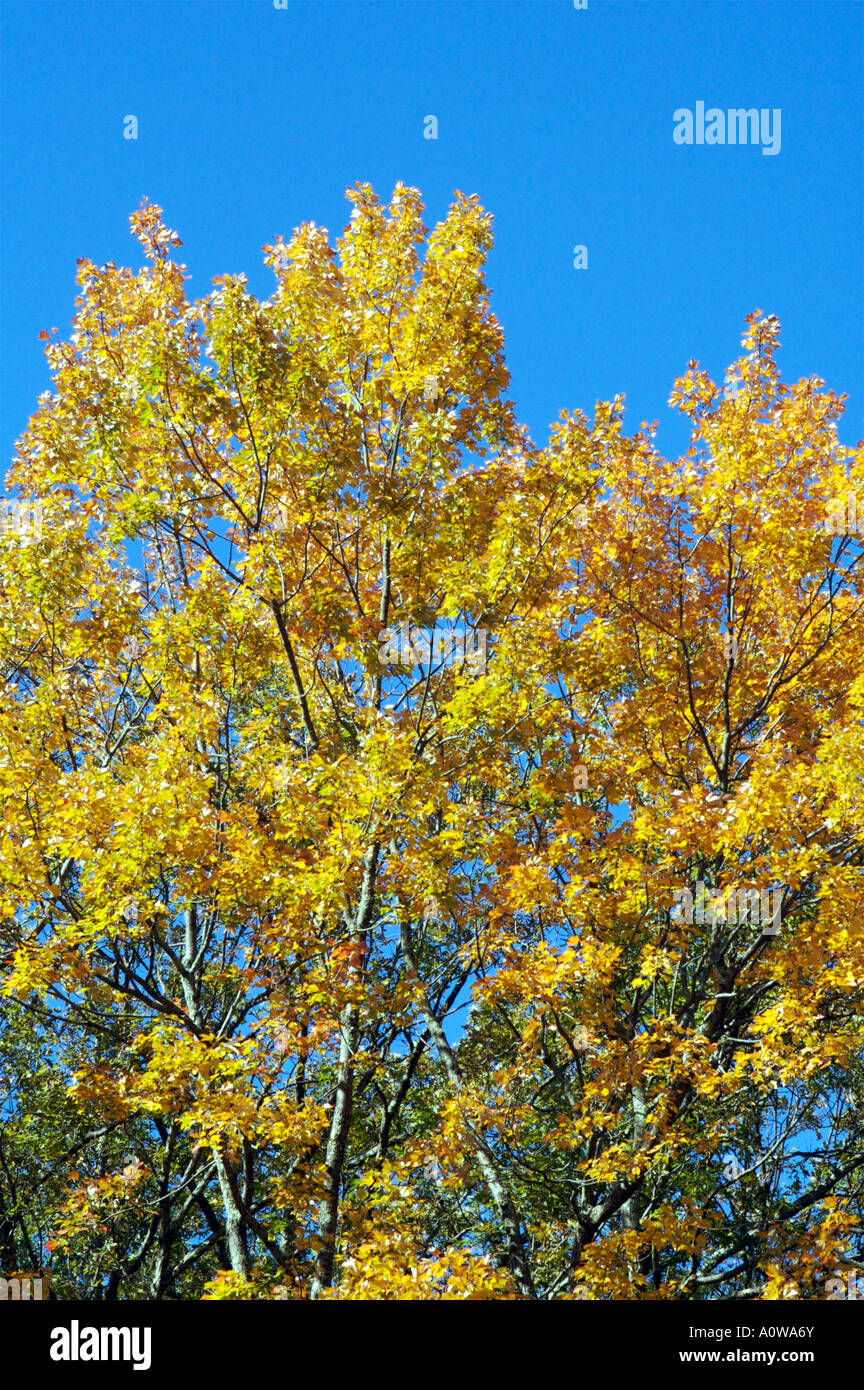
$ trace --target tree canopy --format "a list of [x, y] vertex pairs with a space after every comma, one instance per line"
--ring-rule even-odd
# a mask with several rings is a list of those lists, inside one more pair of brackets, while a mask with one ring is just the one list
[[740, 355], [719, 385], [692, 360], [670, 395], [693, 429], [683, 457], [663, 459], [651, 424], [626, 434], [623, 397], [560, 415], [541, 448], [518, 421], [484, 272], [492, 218], [460, 193], [430, 234], [418, 191], [398, 184], [388, 205], [357, 184], [349, 224], [334, 246], [314, 223], [264, 249], [276, 289], [260, 302], [237, 274], [192, 303], [160, 208], [147, 202], [130, 219], [147, 261], [139, 270], [81, 260], [71, 336], [44, 335], [53, 381], [21, 438], [7, 484], [41, 506], [41, 529], [0, 539], [0, 999], [0, 1261], [5, 1271], [46, 1266], [61, 1298], [664, 1299], [823, 1297], [826, 1279], [864, 1259], [864, 897], [864, 603], [856, 529], [825, 523], [864, 480], [864, 449], [838, 443], [843, 401], [817, 377], [781, 383], [776, 318], [751, 314]]

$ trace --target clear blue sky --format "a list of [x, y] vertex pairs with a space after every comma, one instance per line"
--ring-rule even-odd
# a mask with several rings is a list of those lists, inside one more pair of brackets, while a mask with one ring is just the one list
[[[421, 188], [429, 226], [443, 216], [454, 189], [476, 194], [495, 217], [496, 243], [487, 268], [495, 310], [504, 327], [516, 409], [540, 444], [557, 413], [627, 393], [627, 429], [659, 417], [659, 447], [676, 454], [686, 442], [683, 423], [665, 405], [673, 379], [694, 356], [718, 379], [737, 353], [745, 315], [757, 308], [781, 318], [783, 379], [816, 373], [851, 398], [839, 437], [850, 444], [864, 436], [862, 148], [864, 144], [863, 4], [858, 0], [589, 0], [585, 11], [566, 0], [291, 0], [285, 12], [268, 0], [2, 0], [2, 19], [2, 412], [0, 422], [1, 473], [48, 377], [38, 333], [55, 325], [65, 336], [73, 310], [75, 258], [142, 264], [126, 220], [145, 194], [157, 202], [183, 239], [191, 297], [206, 294], [216, 274], [244, 271], [263, 298], [274, 282], [261, 263], [261, 245], [311, 219], [337, 236], [349, 217], [344, 188], [361, 179], [386, 198], [397, 179]], [[756, 146], [678, 146], [673, 141], [673, 111], [715, 106], [782, 109], [782, 147], [773, 157]], [[123, 139], [123, 117], [138, 117], [138, 141]], [[438, 117], [438, 141], [423, 139], [424, 116]], [[574, 245], [588, 247], [588, 270], [573, 269]]]

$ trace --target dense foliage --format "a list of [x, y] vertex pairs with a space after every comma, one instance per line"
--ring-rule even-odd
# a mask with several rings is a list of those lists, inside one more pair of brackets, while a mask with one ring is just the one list
[[740, 357], [719, 387], [692, 361], [671, 397], [692, 423], [692, 446], [675, 462], [658, 455], [651, 426], [624, 434], [622, 398], [559, 418], [544, 449], [515, 420], [502, 341], [483, 276], [492, 219], [462, 194], [428, 237], [417, 191], [398, 185], [388, 207], [361, 185], [336, 250], [314, 223], [264, 249], [277, 286], [264, 303], [235, 275], [192, 304], [160, 208], [146, 204], [130, 220], [147, 258], [140, 271], [82, 261], [72, 337], [46, 344], [53, 380], [19, 444], [8, 484], [41, 505], [41, 533], [0, 540], [0, 999], [0, 1269], [50, 1269], [54, 1293], [63, 1298], [823, 1298], [826, 1278], [864, 1258], [864, 934], [864, 622], [858, 537], [824, 518], [864, 480], [864, 453], [838, 444], [843, 402], [817, 379], [780, 383], [777, 320], [752, 314]]

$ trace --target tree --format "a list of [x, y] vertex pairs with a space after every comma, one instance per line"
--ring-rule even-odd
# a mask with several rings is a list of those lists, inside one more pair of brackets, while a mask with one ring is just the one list
[[277, 289], [261, 303], [235, 275], [191, 305], [160, 208], [146, 203], [130, 220], [148, 261], [139, 272], [82, 261], [72, 337], [45, 348], [55, 378], [20, 442], [9, 483], [42, 505], [42, 537], [2, 544], [1, 899], [5, 1031], [55, 1070], [47, 1104], [10, 1103], [10, 1134], [28, 1133], [35, 1199], [16, 1198], [16, 1256], [48, 1228], [54, 1289], [93, 1297], [666, 1298], [819, 1296], [827, 1277], [861, 1259], [862, 1136], [861, 641], [860, 545], [824, 519], [864, 476], [864, 451], [837, 442], [843, 402], [814, 377], [788, 388], [779, 381], [777, 320], [754, 313], [724, 389], [691, 362], [671, 398], [692, 419], [692, 446], [674, 463], [657, 453], [652, 426], [623, 434], [623, 398], [560, 417], [542, 450], [516, 420], [484, 274], [491, 218], [462, 194], [428, 237], [418, 192], [398, 184], [388, 207], [360, 184], [336, 251], [313, 223], [263, 249]]

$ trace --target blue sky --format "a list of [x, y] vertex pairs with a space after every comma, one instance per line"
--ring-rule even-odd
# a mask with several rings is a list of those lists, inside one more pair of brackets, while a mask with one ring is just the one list
[[[2, 302], [2, 468], [49, 378], [37, 334], [53, 325], [65, 336], [73, 310], [75, 258], [142, 264], [126, 220], [145, 194], [160, 204], [184, 243], [191, 298], [206, 294], [216, 274], [243, 271], [263, 298], [274, 282], [261, 262], [261, 245], [311, 219], [337, 236], [349, 217], [344, 188], [361, 179], [386, 198], [397, 179], [421, 188], [429, 226], [442, 217], [455, 189], [477, 194], [496, 219], [488, 278], [505, 335], [516, 410], [540, 444], [558, 413], [626, 392], [628, 432], [643, 420], [660, 418], [659, 446], [673, 455], [686, 445], [685, 425], [665, 405], [673, 379], [694, 356], [718, 379], [738, 351], [744, 316], [758, 307], [782, 319], [781, 373], [786, 381], [815, 373], [851, 398], [839, 437], [850, 444], [864, 436], [862, 149], [864, 145], [864, 5], [858, 0], [590, 0], [583, 11], [567, 0], [293, 0], [281, 11], [269, 0], [2, 0]], [[673, 111], [713, 106], [782, 109], [782, 149], [770, 157], [757, 146], [679, 146], [673, 142]], [[138, 116], [138, 140], [123, 139], [123, 119]], [[438, 118], [438, 140], [423, 139], [424, 117]], [[588, 269], [573, 268], [576, 244], [588, 247]]]

